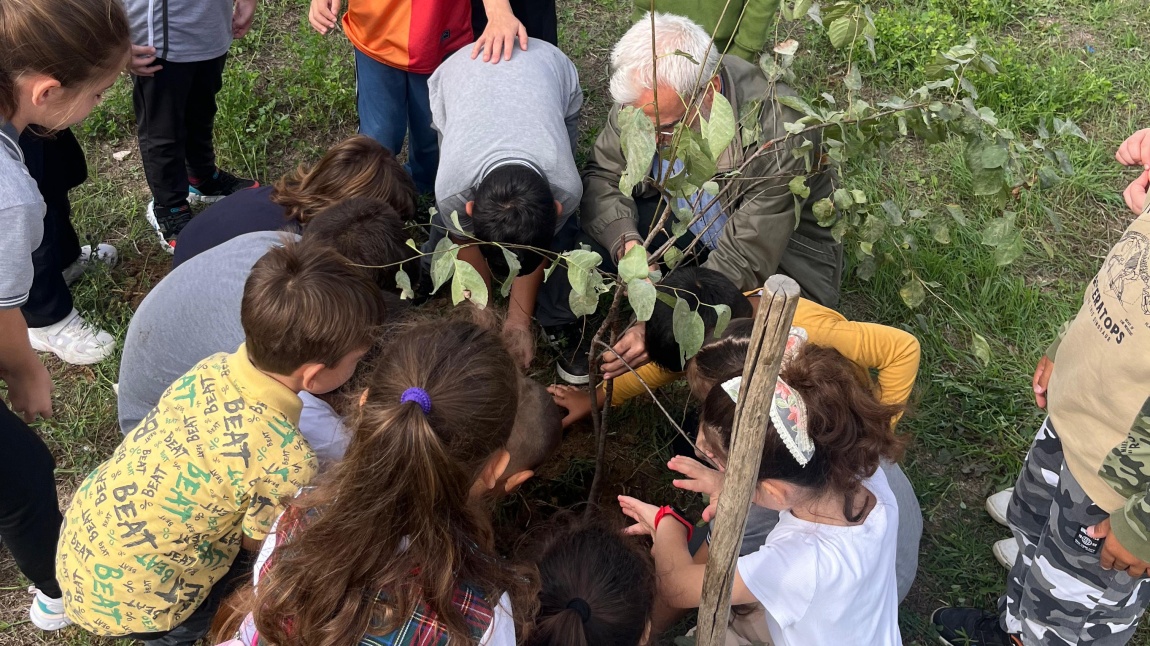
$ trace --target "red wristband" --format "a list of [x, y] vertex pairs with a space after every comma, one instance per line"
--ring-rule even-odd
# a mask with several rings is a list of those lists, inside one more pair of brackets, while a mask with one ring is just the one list
[[671, 506], [666, 505], [659, 508], [654, 519], [654, 527], [656, 531], [660, 522], [664, 517], [669, 516], [681, 523], [687, 530], [687, 538], [689, 542], [694, 532], [694, 525], [687, 520], [682, 514]]

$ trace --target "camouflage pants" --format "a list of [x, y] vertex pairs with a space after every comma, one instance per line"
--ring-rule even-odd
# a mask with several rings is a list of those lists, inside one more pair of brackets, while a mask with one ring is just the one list
[[1108, 514], [1093, 503], [1066, 467], [1061, 443], [1048, 418], [1039, 431], [1026, 458], [1008, 509], [1008, 520], [1021, 553], [1010, 573], [1006, 592], [999, 600], [1002, 625], [1007, 632], [1021, 635], [1024, 645], [1039, 646], [1087, 644], [1106, 646], [1126, 644], [1130, 639], [1150, 599], [1150, 578], [1133, 579], [1124, 572], [1107, 571], [1101, 568], [1099, 555], [1101, 544], [1085, 535], [1085, 529], [1107, 518]]

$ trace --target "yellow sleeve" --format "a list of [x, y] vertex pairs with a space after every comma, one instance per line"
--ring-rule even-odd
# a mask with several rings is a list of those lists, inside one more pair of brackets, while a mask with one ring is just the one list
[[914, 385], [920, 361], [920, 346], [915, 336], [902, 330], [879, 324], [849, 321], [839, 313], [806, 299], [800, 299], [795, 315], [793, 325], [806, 329], [810, 343], [836, 349], [847, 358], [867, 370], [874, 369], [878, 372], [878, 399], [885, 404], [906, 404]]
[[[618, 405], [632, 398], [647, 393], [642, 382], [646, 383], [653, 391], [680, 378], [684, 373], [670, 371], [653, 362], [640, 366], [634, 373], [630, 371], [614, 379], [614, 387], [612, 393], [612, 405]], [[600, 384], [600, 390], [605, 390], [605, 384]]]

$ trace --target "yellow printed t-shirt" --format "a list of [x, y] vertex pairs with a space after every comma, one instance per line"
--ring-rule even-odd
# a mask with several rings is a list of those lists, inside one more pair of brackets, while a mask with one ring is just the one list
[[65, 515], [57, 558], [57, 572], [68, 617], [85, 629], [102, 636], [168, 631], [182, 623], [205, 599], [213, 584], [227, 572], [240, 549], [242, 534], [261, 541], [282, 509], [278, 502], [308, 483], [317, 470], [316, 460], [297, 427], [302, 404], [296, 393], [254, 368], [243, 345], [234, 353], [209, 356], [168, 388], [157, 405], [127, 436], [111, 457], [92, 472], [77, 491]]

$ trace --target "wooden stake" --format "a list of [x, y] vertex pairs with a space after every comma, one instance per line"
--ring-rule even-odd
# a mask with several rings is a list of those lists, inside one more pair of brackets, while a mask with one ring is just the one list
[[711, 524], [711, 540], [704, 580], [696, 634], [696, 646], [723, 646], [730, 615], [730, 598], [749, 507], [756, 485], [775, 387], [794, 314], [800, 294], [800, 288], [792, 278], [776, 274], [766, 281], [754, 324], [737, 404], [723, 492], [717, 506], [715, 519]]

